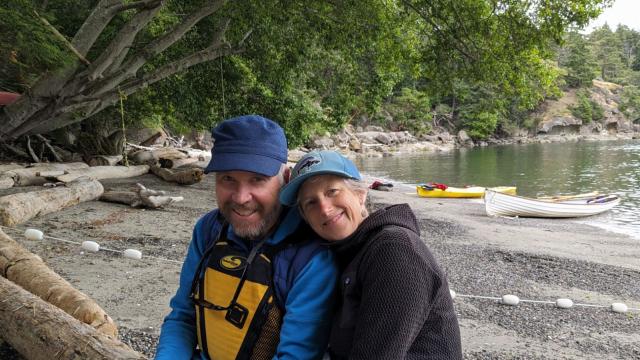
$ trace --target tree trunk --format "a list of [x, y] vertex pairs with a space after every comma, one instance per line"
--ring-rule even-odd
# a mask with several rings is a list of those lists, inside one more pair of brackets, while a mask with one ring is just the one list
[[0, 197], [0, 223], [5, 226], [11, 226], [25, 222], [36, 216], [46, 214], [87, 201], [94, 200], [100, 197], [104, 190], [102, 184], [95, 180], [85, 178], [66, 184], [66, 187], [58, 187], [50, 189], [31, 192], [13, 194]]
[[80, 321], [93, 327], [102, 333], [117, 338], [117, 327], [113, 321], [99, 305], [86, 295], [75, 288], [46, 265], [40, 257], [30, 252], [0, 230], [0, 275], [15, 283], [35, 295], [66, 312]]
[[0, 278], [0, 313], [0, 332], [2, 336], [12, 347], [26, 358], [34, 360], [69, 359], [146, 359], [143, 355], [133, 350], [118, 340], [98, 332], [91, 327], [80, 322], [56, 307], [51, 305], [6, 279]]
[[201, 181], [204, 175], [203, 169], [198, 168], [172, 169], [167, 169], [156, 166], [152, 166], [151, 171], [156, 175], [168, 182], [174, 182], [183, 185], [191, 185], [197, 183]]
[[149, 165], [139, 165], [137, 166], [98, 166], [75, 170], [71, 170], [66, 174], [56, 177], [57, 180], [66, 183], [85, 176], [98, 180], [105, 179], [126, 178], [140, 176], [149, 172]]

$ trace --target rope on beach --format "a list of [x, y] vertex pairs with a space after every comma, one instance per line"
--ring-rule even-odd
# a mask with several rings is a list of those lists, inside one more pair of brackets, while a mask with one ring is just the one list
[[[142, 252], [135, 249], [130, 249], [120, 250], [102, 247], [98, 243], [91, 241], [80, 242], [46, 235], [41, 231], [36, 229], [22, 229], [15, 227], [9, 227], [0, 225], [0, 228], [4, 229], [8, 229], [15, 232], [23, 233], [26, 238], [30, 240], [39, 240], [50, 239], [68, 244], [79, 245], [84, 250], [88, 252], [97, 252], [101, 250], [122, 255], [127, 258], [137, 260], [142, 259]], [[159, 257], [145, 255], [145, 258], [175, 264], [182, 265], [184, 261], [180, 261]]]
[[[555, 301], [522, 299], [515, 295], [508, 294], [501, 297], [488, 296], [464, 294], [458, 294], [454, 291], [450, 290], [451, 299], [462, 298], [489, 300], [497, 301], [498, 303], [511, 306], [516, 306], [520, 303], [544, 304], [548, 305], [551, 304], [559, 308], [571, 308], [575, 306], [591, 308], [608, 308], [612, 311], [618, 313], [625, 313], [631, 311], [640, 312], [640, 308], [629, 308], [625, 303], [613, 303], [610, 305], [606, 305], [579, 303], [574, 303], [571, 299], [561, 298]], [[142, 254], [139, 250], [133, 249], [119, 250], [101, 247], [98, 243], [91, 241], [80, 242], [46, 235], [41, 231], [36, 229], [22, 229], [15, 227], [8, 227], [0, 225], [0, 229], [8, 229], [15, 232], [21, 232], [28, 240], [39, 240], [50, 239], [69, 244], [80, 245], [82, 249], [88, 252], [97, 252], [100, 250], [121, 254], [127, 258], [139, 260], [142, 259]], [[182, 261], [173, 260], [160, 257], [149, 256], [145, 256], [145, 258], [176, 264], [182, 265]]]
[[498, 297], [463, 294], [457, 294], [454, 290], [449, 290], [453, 300], [457, 297], [464, 298], [491, 300], [497, 301], [501, 304], [512, 306], [516, 306], [520, 303], [545, 304], [552, 304], [559, 308], [571, 308], [575, 306], [595, 308], [608, 308], [612, 311], [618, 313], [625, 313], [631, 311], [640, 312], [640, 308], [631, 308], [623, 303], [613, 303], [610, 305], [604, 305], [580, 303], [574, 303], [571, 299], [563, 298], [558, 299], [555, 301], [520, 299], [518, 296], [509, 294]]

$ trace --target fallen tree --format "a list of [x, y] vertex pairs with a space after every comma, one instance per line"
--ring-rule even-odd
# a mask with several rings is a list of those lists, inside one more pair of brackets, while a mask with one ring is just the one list
[[69, 182], [81, 177], [88, 177], [97, 180], [105, 179], [124, 178], [134, 177], [143, 175], [149, 172], [149, 165], [139, 165], [135, 166], [97, 166], [74, 170], [69, 170], [65, 175], [55, 176], [56, 180], [63, 182]]
[[113, 321], [99, 305], [86, 295], [75, 288], [46, 265], [40, 257], [30, 252], [10, 237], [0, 230], [0, 275], [15, 283], [35, 295], [64, 311], [78, 320], [91, 326], [102, 333], [110, 336], [117, 337], [117, 327]]
[[168, 196], [165, 191], [159, 191], [148, 189], [138, 182], [135, 189], [131, 191], [106, 191], [100, 198], [101, 201], [120, 203], [129, 205], [133, 207], [137, 207], [158, 208], [172, 204], [172, 203], [182, 201], [184, 197], [176, 197]]
[[32, 360], [71, 359], [146, 359], [143, 355], [135, 351], [115, 338], [101, 333], [89, 326], [78, 321], [68, 314], [44, 301], [19, 286], [4, 278], [0, 278], [0, 313], [0, 333], [5, 341], [26, 358]]
[[98, 199], [102, 194], [104, 190], [102, 184], [96, 180], [85, 178], [79, 178], [63, 187], [57, 187], [44, 190], [7, 195], [0, 198], [0, 224], [6, 226], [11, 226], [25, 222], [36, 216], [46, 214], [87, 201]]

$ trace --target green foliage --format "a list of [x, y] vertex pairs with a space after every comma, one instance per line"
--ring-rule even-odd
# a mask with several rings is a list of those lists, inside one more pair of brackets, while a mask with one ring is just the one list
[[626, 116], [636, 123], [640, 122], [640, 87], [636, 86], [626, 86], [621, 95], [620, 110], [622, 110]]
[[[484, 138], [495, 132], [521, 125], [529, 111], [546, 98], [559, 95], [563, 80], [562, 71], [551, 60], [550, 43], [561, 42], [568, 27], [585, 25], [609, 4], [611, 0], [553, 0], [534, 2], [519, 0], [498, 2], [491, 0], [437, 0], [336, 2], [312, 1], [257, 1], [227, 2], [221, 11], [206, 18], [168, 49], [149, 61], [142, 70], [149, 72], [208, 46], [220, 20], [229, 19], [231, 24], [225, 36], [230, 43], [236, 43], [250, 31], [243, 53], [196, 66], [130, 96], [124, 103], [128, 124], [142, 123], [167, 126], [178, 132], [209, 128], [223, 119], [246, 113], [258, 113], [278, 121], [285, 129], [292, 146], [304, 143], [313, 134], [336, 130], [356, 117], [388, 111], [394, 120], [392, 125], [419, 133], [428, 131], [430, 121], [439, 126], [466, 128], [474, 138]], [[34, 8], [35, 0], [9, 0], [0, 9], [9, 15], [11, 26], [23, 26], [14, 34], [42, 33], [26, 42], [16, 42], [20, 54], [32, 47], [50, 57], [33, 59], [37, 65], [21, 67], [28, 84], [40, 74], [63, 65], [60, 56], [68, 58], [67, 52], [30, 15], [30, 11], [16, 11], [15, 4]], [[168, 31], [204, 0], [169, 0], [156, 17], [137, 37], [129, 53], [134, 53], [152, 40]], [[50, 0], [44, 14], [70, 40], [96, 1]], [[128, 10], [112, 20], [89, 53], [89, 60], [95, 59], [137, 10]], [[567, 83], [586, 83], [587, 72], [579, 66], [585, 50], [584, 46], [576, 48], [575, 59], [567, 66]], [[12, 31], [3, 22], [0, 26], [0, 37]], [[624, 42], [632, 38], [629, 32], [618, 36]]]
[[[42, 73], [56, 70], [71, 62], [74, 58], [64, 46], [61, 40], [55, 37], [51, 31], [45, 27], [36, 15], [36, 11], [41, 11], [32, 0], [5, 0], [0, 3], [0, 44], [0, 90], [20, 92], [26, 91], [36, 78]], [[54, 20], [50, 14], [43, 12], [39, 14], [50, 21]]]
[[465, 124], [466, 129], [469, 136], [474, 139], [484, 139], [488, 137], [494, 133], [496, 129], [498, 122], [499, 115], [497, 113], [487, 112], [482, 112], [474, 114], [467, 114], [463, 117]]
[[577, 91], [576, 95], [578, 101], [576, 105], [569, 108], [573, 116], [582, 120], [586, 124], [590, 123], [593, 121], [601, 121], [604, 117], [604, 109], [598, 104], [594, 101], [589, 98], [589, 94], [587, 90], [582, 89]]
[[564, 49], [567, 55], [560, 59], [560, 66], [566, 67], [567, 71], [565, 77], [567, 85], [576, 88], [585, 87], [590, 87], [596, 73], [596, 64], [590, 48], [587, 41], [581, 33], [571, 31], [568, 35]]
[[429, 96], [424, 92], [410, 88], [402, 88], [399, 95], [392, 97], [388, 104], [385, 104], [384, 108], [389, 114], [392, 120], [391, 123], [385, 123], [387, 119], [382, 116], [377, 116], [378, 122], [382, 122], [388, 127], [398, 131], [402, 131], [406, 130], [411, 132], [416, 135], [424, 134], [431, 130], [430, 123], [432, 119], [431, 104]]

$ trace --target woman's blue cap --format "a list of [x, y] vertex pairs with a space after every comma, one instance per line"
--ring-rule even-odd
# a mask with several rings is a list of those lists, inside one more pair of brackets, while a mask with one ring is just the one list
[[330, 174], [357, 180], [361, 180], [361, 176], [357, 168], [352, 161], [337, 152], [328, 150], [316, 151], [310, 152], [302, 157], [295, 166], [292, 171], [290, 182], [282, 188], [279, 197], [281, 203], [288, 206], [295, 205], [300, 186], [309, 178], [317, 175]]
[[217, 125], [212, 131], [212, 136], [214, 143], [211, 151], [212, 157], [204, 173], [228, 171], [247, 171], [268, 176], [275, 176], [279, 171], [282, 165], [287, 163], [287, 142], [284, 131], [278, 124], [271, 120], [257, 115], [246, 115], [226, 120]]

